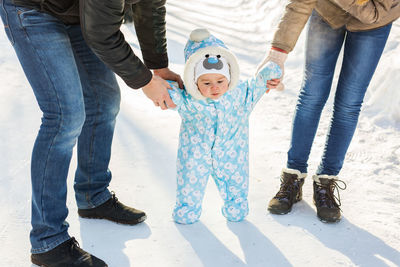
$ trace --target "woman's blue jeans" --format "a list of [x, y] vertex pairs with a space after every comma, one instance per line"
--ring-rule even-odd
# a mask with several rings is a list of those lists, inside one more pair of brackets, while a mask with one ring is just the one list
[[0, 0], [0, 12], [8, 38], [13, 46], [27, 78], [32, 87], [39, 106], [43, 113], [41, 125], [33, 149], [31, 163], [32, 200], [31, 235], [32, 253], [40, 253], [48, 251], [70, 238], [67, 232], [68, 225], [65, 220], [68, 213], [66, 205], [67, 189], [66, 180], [73, 149], [77, 141], [78, 165], [75, 176], [74, 186], [78, 208], [91, 208], [99, 205], [110, 199], [110, 193], [107, 188], [112, 175], [108, 169], [111, 151], [111, 147], [116, 117], [119, 111], [120, 97], [120, 90], [114, 74], [93, 53], [85, 43], [79, 25], [65, 25], [59, 20], [48, 14], [13, 5], [10, 0]]
[[321, 112], [328, 98], [330, 92], [336, 64], [341, 48], [344, 42], [344, 55], [334, 101], [333, 112], [321, 161], [316, 174], [338, 175], [342, 167], [345, 156], [355, 130], [364, 96], [382, 53], [391, 28], [391, 24], [377, 29], [359, 32], [350, 32], [343, 28], [334, 30], [314, 11], [309, 20], [306, 42], [305, 69], [303, 81], [295, 112], [292, 130], [291, 144], [288, 154], [287, 167], [298, 170], [303, 173], [307, 173], [307, 163], [320, 118]]

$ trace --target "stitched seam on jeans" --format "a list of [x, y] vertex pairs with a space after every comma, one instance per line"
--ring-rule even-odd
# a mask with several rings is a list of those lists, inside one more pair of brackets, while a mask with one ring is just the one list
[[[91, 159], [90, 165], [91, 171], [89, 177], [89, 190], [91, 189], [92, 183], [91, 184], [93, 172], [92, 169], [95, 163], [94, 160], [95, 160], [93, 156], [94, 152], [94, 140], [98, 123], [98, 118], [100, 114], [99, 109], [100, 111], [100, 103], [98, 95], [97, 89], [98, 88], [93, 86], [96, 98], [96, 111], [95, 122], [94, 120], [92, 131], [90, 145], [90, 150], [89, 154]], [[91, 199], [91, 203], [93, 200], [94, 199]]]
[[[82, 34], [84, 35], [86, 34], [86, 30], [84, 31], [86, 24], [85, 16], [81, 16], [81, 22]], [[84, 14], [85, 10], [85, 5], [84, 2], [81, 6], [81, 9], [83, 9], [79, 12], [82, 14]], [[89, 189], [90, 191], [91, 183], [91, 175], [90, 173], [88, 179], [89, 185]], [[91, 157], [92, 145], [92, 137], [91, 139], [90, 146], [91, 146], [89, 150], [89, 154]], [[85, 197], [85, 198], [88, 203], [88, 195], [86, 192]], [[89, 163], [90, 165], [92, 164], [90, 163]], [[86, 117], [85, 120], [86, 122]], [[87, 117], [87, 114], [86, 115]]]
[[9, 16], [7, 11], [4, 5], [5, 4], [3, 0], [1, 3], [1, 8], [2, 8], [5, 15], [5, 20], [6, 24], [4, 24], [4, 27], [7, 35], [7, 29], [8, 27], [10, 42], [13, 46], [15, 43], [14, 37], [10, 26], [9, 23], [9, 18], [8, 18]]
[[52, 79], [50, 77], [48, 70], [41, 57], [40, 54], [35, 46], [31, 40], [29, 35], [24, 27], [22, 27], [26, 35], [27, 39], [31, 45], [37, 56], [41, 64], [42, 65], [46, 75], [51, 84], [56, 96], [58, 106], [60, 110], [60, 119], [59, 128], [57, 129], [57, 133], [54, 137], [49, 148], [47, 155], [45, 166], [44, 168], [43, 181], [41, 189], [41, 197], [40, 202], [42, 214], [42, 222], [44, 222], [44, 217], [43, 202], [42, 195], [43, 197], [43, 192], [45, 185], [45, 181], [44, 177], [46, 177], [45, 172], [46, 174], [47, 166], [49, 161], [49, 157], [50, 151], [54, 144], [60, 131], [61, 126], [63, 122], [63, 116], [61, 106], [57, 92], [55, 89], [55, 86]]
[[[91, 132], [90, 139], [89, 158], [90, 158], [89, 163], [89, 170], [91, 170], [87, 172], [88, 174], [88, 186], [90, 192], [92, 184], [93, 167], [95, 164], [93, 155], [94, 153], [94, 142], [97, 125], [98, 125], [97, 120], [100, 113], [99, 111], [100, 109], [100, 102], [98, 97], [97, 88], [98, 87], [93, 86], [89, 86], [92, 87], [96, 97], [96, 112], [95, 119], [93, 123], [92, 131]], [[87, 192], [85, 195], [86, 202], [90, 202], [90, 206], [94, 206], [93, 200], [91, 197], [90, 200]]]

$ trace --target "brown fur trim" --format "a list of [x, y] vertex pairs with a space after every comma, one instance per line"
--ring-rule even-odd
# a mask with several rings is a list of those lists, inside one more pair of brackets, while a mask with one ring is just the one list
[[284, 171], [285, 173], [294, 174], [298, 176], [298, 178], [306, 178], [307, 174], [308, 173], [301, 173], [299, 170], [287, 168], [283, 168], [282, 170], [282, 174]]

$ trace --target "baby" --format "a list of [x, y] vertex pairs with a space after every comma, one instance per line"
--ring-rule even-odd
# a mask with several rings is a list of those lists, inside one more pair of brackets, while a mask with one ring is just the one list
[[281, 76], [281, 69], [274, 63], [267, 64], [255, 77], [239, 83], [239, 68], [236, 58], [227, 48], [223, 42], [212, 35], [206, 29], [197, 29], [192, 32], [185, 48], [185, 61], [184, 78], [185, 90], [179, 89], [176, 84], [171, 82], [172, 89], [169, 93], [182, 119], [177, 160], [177, 199], [173, 214], [173, 218], [176, 223], [189, 224], [198, 221], [201, 214], [203, 197], [209, 176], [213, 177], [223, 201], [222, 214], [230, 221], [240, 221], [244, 219], [249, 211], [247, 198], [249, 182], [249, 116], [255, 105], [267, 90], [266, 86], [267, 80], [276, 79]]

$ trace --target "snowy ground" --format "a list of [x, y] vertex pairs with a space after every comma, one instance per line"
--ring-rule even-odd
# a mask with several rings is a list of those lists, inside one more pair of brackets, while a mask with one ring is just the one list
[[[283, 216], [273, 216], [266, 211], [266, 204], [279, 188], [279, 173], [285, 163], [290, 137], [291, 120], [302, 76], [304, 39], [302, 34], [295, 50], [290, 55], [286, 66], [285, 89], [284, 93], [271, 92], [260, 101], [251, 118], [250, 155], [250, 213], [246, 221], [239, 223], [228, 223], [220, 213], [221, 202], [214, 184], [210, 180], [204, 203], [204, 211], [200, 222], [187, 226], [176, 225], [171, 218], [175, 195], [175, 161], [180, 120], [177, 112], [157, 110], [141, 92], [129, 89], [121, 82], [123, 100], [115, 135], [111, 165], [113, 176], [111, 188], [123, 202], [145, 210], [149, 216], [146, 222], [133, 227], [117, 225], [106, 221], [79, 219], [73, 195], [72, 182], [76, 159], [72, 160], [68, 197], [70, 233], [80, 241], [82, 247], [104, 259], [111, 267], [184, 266], [355, 266], [400, 266], [400, 74], [400, 22], [393, 25], [390, 38], [366, 97], [364, 108], [340, 178], [347, 183], [347, 189], [341, 192], [344, 219], [338, 224], [324, 224], [317, 219], [312, 200], [312, 180], [307, 178], [304, 188], [304, 200], [296, 205], [290, 214]], [[30, 153], [40, 122], [41, 115], [33, 95], [4, 32], [0, 30], [0, 170], [0, 266], [31, 266], [29, 259], [30, 201]], [[205, 27], [223, 40], [237, 55], [242, 67], [242, 78], [248, 78], [264, 54], [283, 9], [282, 1], [210, 0], [198, 1], [190, 0], [184, 1], [170, 0], [167, 7], [168, 43], [171, 69], [182, 74], [184, 60], [182, 51], [188, 35], [195, 27]], [[330, 99], [324, 111], [310, 159], [310, 175], [315, 171], [320, 159], [332, 108]], [[139, 54], [132, 26], [123, 27], [128, 40]]]

